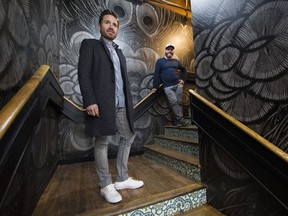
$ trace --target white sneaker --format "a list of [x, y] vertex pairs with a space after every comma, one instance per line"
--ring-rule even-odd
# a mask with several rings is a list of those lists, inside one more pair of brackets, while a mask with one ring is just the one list
[[104, 196], [107, 201], [111, 203], [117, 203], [121, 201], [122, 200], [122, 196], [116, 191], [114, 185], [112, 184], [109, 185], [103, 188], [101, 188], [100, 193], [103, 197]]
[[144, 184], [144, 182], [140, 180], [135, 180], [131, 177], [126, 180], [121, 182], [115, 182], [114, 187], [115, 185], [116, 190], [129, 189], [136, 189], [142, 187]]

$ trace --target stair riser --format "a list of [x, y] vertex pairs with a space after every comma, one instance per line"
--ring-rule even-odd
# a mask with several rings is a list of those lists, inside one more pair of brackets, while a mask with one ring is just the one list
[[176, 159], [162, 154], [157, 153], [157, 152], [146, 149], [144, 155], [148, 158], [152, 159], [165, 165], [176, 171], [177, 171], [181, 174], [186, 176], [198, 182], [202, 181], [201, 180], [200, 176], [200, 168], [196, 167], [192, 165]]
[[120, 215], [122, 216], [139, 215], [151, 215], [155, 216], [170, 215], [176, 215], [187, 211], [195, 208], [204, 204], [206, 204], [207, 200], [206, 193], [206, 189], [200, 189], [200, 190], [189, 193], [161, 202], [139, 209], [123, 214]]
[[192, 130], [191, 128], [190, 130], [188, 129], [178, 128], [180, 129], [174, 128], [165, 128], [164, 134], [168, 136], [185, 137], [189, 137], [198, 142], [198, 130], [196, 129]]
[[183, 142], [172, 140], [160, 138], [155, 137], [154, 139], [154, 143], [157, 144], [158, 144], [169, 149], [171, 149], [185, 154], [199, 157], [199, 145], [197, 144], [193, 144], [185, 142]]

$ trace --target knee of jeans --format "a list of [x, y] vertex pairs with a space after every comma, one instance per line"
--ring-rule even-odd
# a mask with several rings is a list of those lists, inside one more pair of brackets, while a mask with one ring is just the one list
[[97, 143], [97, 141], [94, 145], [94, 148], [97, 149], [108, 149], [108, 144], [106, 143]]
[[134, 141], [134, 140], [136, 136], [136, 134], [134, 134], [127, 137], [127, 139], [126, 145], [127, 145], [131, 146]]
[[126, 135], [125, 140], [124, 142], [126, 146], [131, 146], [134, 141], [134, 140], [136, 136], [136, 134], [131, 134], [133, 135]]

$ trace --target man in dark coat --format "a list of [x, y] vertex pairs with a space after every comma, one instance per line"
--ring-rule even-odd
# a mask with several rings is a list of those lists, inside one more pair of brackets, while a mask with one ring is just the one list
[[[99, 20], [99, 28], [101, 35], [100, 40], [90, 39], [84, 39], [81, 44], [79, 61], [78, 66], [78, 75], [80, 87], [83, 98], [83, 105], [86, 109], [87, 113], [86, 124], [86, 131], [87, 135], [95, 137], [94, 152], [95, 161], [97, 174], [99, 179], [100, 193], [109, 203], [116, 203], [121, 201], [123, 197], [116, 191], [123, 189], [135, 189], [143, 186], [143, 181], [135, 180], [128, 176], [128, 169], [127, 164], [131, 146], [134, 140], [134, 131], [132, 115], [133, 106], [131, 93], [127, 75], [126, 60], [121, 50], [113, 41], [117, 35], [119, 27], [119, 22], [115, 13], [110, 10], [104, 10], [101, 14]], [[119, 144], [117, 156], [117, 174], [115, 184], [113, 184], [108, 164], [108, 145], [115, 139]]]

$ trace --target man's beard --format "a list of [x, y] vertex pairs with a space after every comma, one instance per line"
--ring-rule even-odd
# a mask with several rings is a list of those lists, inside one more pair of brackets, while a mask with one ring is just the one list
[[105, 38], [112, 41], [116, 38], [117, 35], [115, 34], [112, 36], [107, 33], [103, 31], [100, 31], [101, 35]]
[[165, 56], [169, 59], [173, 57], [174, 56], [170, 53], [169, 53]]

